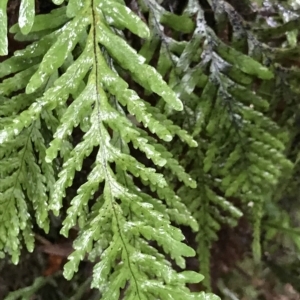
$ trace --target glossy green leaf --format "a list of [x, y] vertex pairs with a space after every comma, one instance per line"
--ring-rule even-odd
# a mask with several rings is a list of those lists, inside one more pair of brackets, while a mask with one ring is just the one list
[[[55, 44], [49, 49], [47, 53], [44, 57], [40, 65], [38, 70], [32, 77], [27, 86], [26, 91], [28, 93], [32, 93], [45, 82], [52, 73], [61, 66], [68, 55], [75, 47], [80, 37], [79, 35], [85, 28], [89, 23], [89, 18], [79, 16], [67, 24], [63, 32], [59, 37]], [[73, 28], [77, 26], [77, 34], [73, 34]]]
[[211, 293], [208, 293], [202, 292], [198, 295], [194, 297], [196, 298], [193, 299], [200, 300], [221, 300], [221, 298]]
[[69, 18], [75, 17], [84, 6], [84, 1], [82, 0], [69, 0], [68, 2], [66, 14]]
[[[55, 29], [66, 23], [69, 19], [66, 15], [66, 7], [62, 7], [57, 9], [52, 10], [50, 14], [43, 14], [34, 16], [33, 14], [32, 18], [33, 20], [29, 31], [24, 33], [20, 23], [14, 25], [10, 28], [10, 32], [13, 33], [17, 33], [20, 31], [24, 34], [28, 34], [30, 30], [31, 33], [36, 32], [52, 29]], [[26, 1], [34, 1], [32, 0], [23, 0]], [[25, 9], [24, 13], [28, 13]], [[26, 9], [28, 9], [27, 6]], [[25, 17], [28, 15], [24, 16]]]
[[8, 53], [8, 48], [7, 29], [7, 16], [6, 12], [7, 4], [8, 0], [2, 0], [0, 3], [0, 56], [7, 55]]
[[186, 15], [183, 15], [179, 16], [169, 12], [165, 12], [161, 15], [160, 20], [160, 22], [164, 25], [166, 25], [180, 32], [185, 33], [190, 33], [192, 32], [194, 28], [194, 24], [192, 20]]
[[224, 59], [229, 62], [233, 65], [241, 69], [244, 73], [257, 76], [259, 78], [264, 79], [266, 80], [271, 79], [275, 76], [274, 75], [269, 69], [261, 65], [261, 64], [250, 57], [241, 53], [234, 49], [228, 46], [223, 43], [219, 42], [218, 46], [216, 48], [216, 52]]
[[22, 0], [21, 3], [19, 12], [19, 16], [18, 23], [20, 27], [22, 34], [28, 34], [31, 30], [34, 22], [35, 10], [35, 0]]
[[99, 36], [99, 42], [105, 46], [109, 52], [122, 66], [124, 68], [130, 71], [135, 76], [139, 83], [145, 86], [149, 86], [151, 90], [159, 95], [172, 107], [177, 110], [182, 110], [183, 108], [182, 102], [177, 98], [174, 92], [167, 84], [162, 78], [160, 74], [152, 67], [148, 65], [144, 64], [145, 59], [141, 56], [137, 54], [135, 50], [130, 47], [125, 41], [111, 33], [105, 25], [101, 25], [98, 32]]
[[114, 1], [109, 0], [107, 1], [99, 1], [99, 7], [104, 13], [105, 17], [113, 19], [116, 26], [120, 27], [127, 28], [133, 33], [141, 37], [146, 39], [150, 37], [150, 32], [146, 24], [127, 7], [125, 5], [117, 3]]
[[52, 0], [54, 4], [59, 5], [60, 5], [65, 1], [61, 0]]

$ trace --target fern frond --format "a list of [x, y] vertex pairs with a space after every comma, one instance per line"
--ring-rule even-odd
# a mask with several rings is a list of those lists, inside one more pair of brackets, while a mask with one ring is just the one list
[[[47, 164], [45, 161], [46, 150], [44, 138], [41, 132], [42, 123], [39, 118], [27, 128], [22, 130], [19, 134], [17, 139], [13, 139], [6, 143], [0, 145], [0, 153], [1, 161], [0, 165], [1, 169], [0, 184], [1, 188], [0, 192], [1, 220], [1, 241], [1, 250], [9, 253], [12, 257], [14, 263], [18, 262], [21, 246], [22, 236], [28, 250], [33, 252], [34, 246], [34, 236], [32, 230], [32, 221], [31, 217], [34, 213], [37, 225], [48, 233], [49, 228], [48, 209], [48, 193], [54, 183], [54, 171], [51, 165]], [[18, 111], [11, 111], [7, 110], [8, 115], [1, 118], [1, 127], [6, 125], [5, 119], [9, 120]], [[17, 102], [15, 107], [22, 108], [22, 105], [17, 106], [18, 102], [24, 100], [18, 96], [12, 99]]]
[[[185, 224], [197, 230], [197, 223], [160, 170], [169, 169], [176, 178], [188, 187], [195, 188], [196, 184], [162, 143], [169, 142], [176, 136], [194, 148], [198, 143], [184, 130], [139, 96], [120, 75], [120, 69], [126, 70], [133, 80], [148, 92], [157, 94], [169, 107], [178, 111], [183, 109], [182, 103], [174, 91], [154, 68], [147, 64], [145, 58], [130, 46], [118, 32], [126, 28], [143, 39], [149, 38], [150, 32], [146, 24], [124, 5], [123, 1], [69, 1], [67, 7], [62, 7], [47, 15], [36, 16], [29, 31], [29, 23], [16, 25], [11, 30], [21, 40], [32, 38], [32, 43], [5, 62], [11, 69], [3, 67], [2, 76], [16, 73], [3, 83], [2, 94], [7, 95], [23, 89], [32, 97], [23, 108], [15, 117], [11, 114], [0, 130], [1, 144], [20, 143], [19, 137], [26, 133], [35, 147], [24, 147], [28, 152], [25, 161], [30, 177], [27, 187], [20, 178], [15, 180], [19, 186], [21, 203], [26, 208], [27, 198], [20, 193], [26, 190], [28, 199], [33, 203], [38, 225], [48, 230], [45, 222], [49, 209], [57, 216], [62, 208], [67, 188], [73, 185], [75, 173], [80, 171], [86, 158], [96, 152], [94, 162], [85, 182], [78, 188], [76, 196], [71, 200], [61, 233], [67, 236], [70, 229], [78, 225], [81, 231], [74, 243], [74, 251], [70, 256], [64, 272], [66, 278], [71, 279], [80, 262], [87, 253], [97, 253], [101, 261], [95, 265], [92, 286], [101, 290], [102, 299], [118, 299], [123, 289], [125, 299], [189, 299], [202, 298], [203, 294], [191, 293], [185, 284], [200, 282], [204, 276], [191, 271], [177, 272], [167, 258], [171, 258], [181, 268], [185, 268], [185, 257], [195, 256], [195, 251], [183, 242], [184, 236], [174, 224]], [[182, 18], [156, 8], [161, 23], [170, 24], [176, 19], [188, 21], [174, 29], [190, 32], [194, 23], [186, 16]], [[133, 148], [137, 149], [152, 163], [150, 168], [132, 155]], [[74, 128], [81, 126], [83, 138], [70, 144], [70, 137]], [[42, 140], [44, 132], [39, 131], [41, 124], [46, 125], [51, 137], [47, 142]], [[52, 164], [59, 168], [58, 179], [54, 182]], [[143, 125], [143, 129], [126, 117], [128, 113]], [[40, 155], [38, 164], [34, 159], [33, 149]], [[160, 247], [160, 252], [153, 247], [154, 242]], [[14, 241], [19, 232], [14, 232], [14, 239], [4, 239]], [[140, 189], [136, 185], [137, 179], [140, 183]], [[17, 86], [12, 83], [19, 79]], [[48, 206], [48, 192], [50, 197]]]
[[[35, 15], [35, 0], [21, 0], [19, 22], [10, 28], [10, 33], [25, 46], [0, 64], [0, 150], [0, 255], [8, 253], [16, 264], [23, 241], [31, 252], [34, 244], [34, 228], [38, 226], [47, 232], [49, 228], [48, 212], [63, 216], [61, 234], [67, 237], [71, 228], [78, 227], [79, 233], [74, 242], [74, 249], [64, 270], [64, 276], [70, 280], [85, 257], [94, 262], [92, 285], [101, 292], [101, 299], [219, 299], [212, 294], [191, 292], [188, 286], [202, 281], [207, 290], [211, 289], [210, 268], [211, 250], [222, 226], [234, 227], [242, 217], [252, 224], [254, 262], [259, 262], [261, 254], [261, 230], [263, 217], [268, 220], [276, 213], [276, 220], [285, 215], [273, 207], [287, 185], [287, 178], [298, 172], [298, 129], [299, 69], [295, 63], [300, 55], [297, 40], [299, 17], [290, 3], [273, 5], [277, 23], [271, 28], [266, 23], [256, 29], [249, 1], [207, 0], [208, 11], [198, 0], [187, 0], [185, 6], [171, 4], [167, 1], [137, 0], [128, 5], [122, 0], [52, 0], [58, 7], [47, 14]], [[6, 0], [0, 3], [0, 55], [7, 54]], [[197, 254], [202, 275], [185, 269], [186, 258]], [[180, 229], [181, 225], [192, 229], [197, 245], [194, 250], [190, 247]]]

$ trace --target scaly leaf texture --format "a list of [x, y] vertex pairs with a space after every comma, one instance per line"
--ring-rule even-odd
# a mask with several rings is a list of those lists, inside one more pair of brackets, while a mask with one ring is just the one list
[[[172, 141], [176, 136], [191, 147], [197, 147], [197, 141], [185, 130], [170, 120], [155, 107], [143, 99], [123, 78], [124, 71], [142, 88], [150, 93], [154, 93], [172, 109], [179, 111], [184, 108], [176, 92], [148, 62], [145, 58], [127, 43], [122, 32], [125, 28], [142, 39], [149, 39], [151, 34], [147, 25], [119, 0], [70, 0], [67, 5], [54, 10], [49, 14], [33, 16], [33, 1], [22, 1], [19, 22], [10, 29], [20, 41], [32, 41], [25, 49], [16, 51], [15, 55], [0, 64], [0, 76], [7, 77], [0, 85], [1, 107], [5, 114], [1, 119], [0, 138], [2, 152], [0, 185], [2, 212], [0, 225], [2, 250], [12, 255], [15, 263], [19, 256], [21, 232], [29, 250], [33, 249], [32, 224], [34, 220], [45, 231], [49, 230], [48, 213], [51, 209], [56, 216], [63, 210], [67, 212], [61, 233], [67, 237], [71, 227], [78, 226], [80, 230], [78, 238], [74, 241], [74, 249], [64, 270], [65, 278], [71, 279], [83, 257], [96, 252], [100, 259], [95, 265], [92, 286], [101, 290], [101, 299], [118, 300], [122, 291], [124, 299], [218, 299], [214, 295], [202, 293], [192, 293], [186, 285], [203, 281], [203, 276], [193, 271], [177, 272], [167, 256], [180, 268], [185, 269], [185, 258], [196, 255], [194, 249], [184, 243], [184, 236], [178, 226], [182, 224], [197, 230], [198, 224], [162, 172], [165, 168], [182, 183], [192, 189], [196, 187], [196, 183], [162, 143]], [[71, 200], [68, 207], [63, 206], [63, 200], [68, 196], [66, 190], [74, 184], [75, 173], [81, 171], [86, 158], [94, 159], [86, 181], [77, 188], [77, 195]], [[182, 18], [163, 11], [160, 16], [160, 22], [166, 25], [184, 20], [186, 24], [178, 23], [175, 29], [191, 33], [195, 24], [186, 16]], [[77, 126], [82, 132], [82, 138], [72, 140], [72, 134]], [[140, 160], [134, 156], [133, 151], [138, 151], [146, 159]], [[35, 213], [35, 219], [29, 211], [30, 205]], [[59, 6], [64, 1], [52, 1]]]
[[[1, 105], [0, 121], [1, 135], [0, 151], [1, 163], [0, 189], [1, 223], [1, 250], [10, 254], [14, 263], [18, 262], [23, 240], [30, 252], [34, 250], [34, 234], [31, 227], [36, 224], [47, 232], [49, 228], [48, 209], [48, 194], [54, 183], [54, 170], [52, 164], [47, 164], [45, 160], [48, 141], [47, 136], [57, 127], [58, 121], [51, 111], [43, 110], [38, 103], [43, 91], [54, 83], [57, 73], [53, 74], [43, 88], [30, 95], [26, 95], [23, 91], [32, 75], [36, 72], [37, 66], [41, 59], [39, 54], [26, 59], [21, 55], [12, 57], [0, 64], [0, 77], [8, 77], [0, 83]], [[32, 115], [28, 110], [30, 106]]]
[[8, 0], [4, 0], [6, 1], [1, 1], [0, 6], [0, 54], [1, 56], [9, 54], [8, 53], [8, 47], [7, 28], [7, 15], [6, 11], [7, 5]]
[[[189, 0], [181, 14], [174, 14], [154, 0], [132, 1], [136, 14], [127, 7], [123, 0], [70, 0], [65, 6], [61, 0], [52, 2], [61, 6], [48, 14], [33, 16], [34, 1], [22, 0], [19, 23], [10, 29], [17, 40], [28, 42], [28, 46], [0, 64], [0, 77], [5, 79], [0, 84], [0, 135], [1, 171], [0, 184], [2, 205], [0, 247], [17, 261], [22, 237], [31, 251], [33, 242], [31, 227], [33, 222], [48, 231], [47, 214], [50, 209], [57, 215], [66, 211], [61, 233], [67, 237], [71, 227], [78, 226], [80, 230], [64, 272], [66, 278], [71, 279], [83, 257], [100, 257], [94, 268], [92, 285], [101, 291], [102, 299], [133, 299], [217, 299], [213, 294], [191, 293], [185, 284], [202, 281], [210, 290], [210, 249], [222, 225], [235, 226], [243, 214], [253, 223], [253, 255], [256, 262], [261, 258], [260, 235], [262, 216], [271, 214], [267, 210], [278, 196], [284, 178], [290, 178], [294, 161], [297, 169], [299, 149], [294, 146], [298, 133], [299, 68], [291, 65], [299, 56], [297, 37], [299, 17], [289, 4], [275, 5], [279, 22], [276, 27], [263, 26], [258, 29], [252, 28], [229, 2], [213, 0], [207, 1], [214, 16], [212, 23], [197, 0]], [[185, 244], [179, 225], [189, 226], [196, 232], [197, 250], [202, 275], [190, 271], [176, 272], [170, 260], [181, 268], [185, 268], [185, 257], [194, 256], [194, 250]], [[0, 29], [0, 54], [7, 54], [5, 0], [0, 7], [2, 25]], [[89, 159], [93, 160], [85, 181], [78, 185], [75, 177]], [[77, 194], [70, 199], [66, 189], [77, 187]], [[131, 40], [140, 40], [134, 47], [129, 44]], [[82, 132], [79, 138], [73, 133], [78, 129]], [[62, 205], [65, 198], [70, 200], [68, 206]], [[12, 219], [16, 227], [9, 226]]]

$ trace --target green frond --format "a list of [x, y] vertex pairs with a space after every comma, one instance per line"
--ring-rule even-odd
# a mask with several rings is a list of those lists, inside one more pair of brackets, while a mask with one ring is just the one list
[[[260, 257], [260, 224], [262, 216], [262, 208], [269, 198], [282, 176], [290, 171], [293, 166], [284, 154], [286, 147], [280, 137], [282, 130], [270, 117], [264, 114], [270, 107], [270, 97], [265, 98], [265, 94], [256, 93], [248, 88], [255, 80], [272, 81], [276, 74], [246, 53], [242, 53], [245, 45], [249, 42], [249, 49], [255, 38], [248, 33], [244, 22], [234, 9], [224, 1], [212, 1], [215, 17], [221, 29], [227, 18], [233, 27], [233, 36], [230, 45], [225, 44], [206, 23], [202, 9], [198, 6], [197, 24], [191, 41], [185, 45], [174, 61], [172, 54], [164, 57], [170, 63], [164, 62], [163, 73], [170, 69], [174, 68], [174, 77], [168, 82], [179, 82], [173, 86], [180, 94], [184, 100], [185, 114], [189, 109], [191, 118], [187, 127], [198, 144], [198, 148], [189, 150], [186, 155], [189, 159], [182, 159], [181, 162], [186, 169], [191, 168], [190, 176], [198, 183], [197, 192], [192, 193], [185, 187], [179, 187], [179, 195], [183, 198], [199, 224], [199, 232], [196, 239], [199, 244], [198, 253], [200, 260], [200, 269], [206, 278], [204, 284], [209, 288], [209, 250], [213, 241], [217, 239], [216, 233], [220, 227], [220, 222], [235, 226], [238, 220], [248, 209], [243, 210], [231, 202], [232, 197], [237, 198], [246, 205], [253, 205], [253, 221], [254, 231], [253, 252], [256, 260]], [[181, 120], [185, 120], [189, 117], [173, 113], [177, 125], [185, 126]], [[201, 61], [193, 61], [199, 51], [199, 45], [202, 52]], [[179, 140], [173, 143], [173, 149], [181, 149]], [[200, 94], [193, 92], [199, 88], [203, 89]], [[196, 68], [192, 69], [188, 64], [196, 64]], [[198, 172], [192, 166], [197, 164]]]
[[2, 144], [0, 148], [1, 157], [1, 161], [0, 165], [1, 169], [0, 184], [1, 188], [0, 192], [1, 198], [1, 224], [2, 238], [1, 249], [9, 253], [12, 257], [13, 262], [17, 263], [20, 252], [22, 236], [28, 250], [33, 252], [34, 246], [34, 236], [32, 230], [31, 210], [34, 210], [35, 219], [38, 226], [48, 232], [49, 228], [48, 209], [48, 198], [47, 194], [52, 187], [54, 181], [54, 172], [52, 167], [45, 163], [46, 148], [44, 143], [44, 139], [41, 133], [41, 124], [39, 120], [32, 124], [18, 135], [18, 139], [13, 139], [6, 144]]
[[[299, 54], [297, 38], [300, 17], [290, 2], [274, 6], [276, 27], [249, 18], [250, 1], [207, 1], [208, 8], [197, 0], [188, 0], [183, 8], [180, 3], [149, 0], [132, 1], [129, 6], [122, 0], [52, 0], [59, 7], [46, 14], [35, 15], [35, 0], [21, 0], [18, 22], [8, 30], [23, 47], [0, 64], [0, 198], [0, 256], [7, 252], [17, 264], [23, 244], [33, 252], [35, 228], [39, 227], [48, 233], [50, 227], [49, 212], [62, 218], [61, 234], [68, 238], [71, 229], [78, 228], [78, 235], [73, 244], [74, 249], [64, 268], [64, 277], [71, 280], [83, 259], [88, 259], [94, 263], [92, 286], [101, 292], [101, 299], [115, 300], [168, 299], [193, 299], [218, 300], [217, 296], [203, 292], [190, 292], [190, 284], [200, 283], [209, 291], [211, 287], [211, 249], [223, 226], [235, 227], [242, 217], [252, 224], [252, 247], [255, 264], [261, 260], [261, 229], [267, 226], [270, 237], [283, 214], [276, 204], [285, 189], [290, 193], [287, 181], [298, 174], [299, 149], [298, 145], [299, 71], [297, 65]], [[0, 55], [8, 55], [6, 0], [0, 2]], [[186, 258], [197, 255], [201, 274], [186, 269]], [[197, 246], [193, 249], [181, 230], [181, 226], [191, 228]], [[46, 283], [38, 280], [28, 290], [29, 294]], [[283, 230], [294, 232], [289, 224]], [[272, 218], [276, 214], [275, 222], [263, 222]]]
[[0, 55], [7, 55], [8, 53], [8, 48], [7, 29], [7, 18], [6, 9], [8, 0], [4, 0], [6, 1], [1, 1], [0, 8], [0, 17], [1, 15], [0, 22]]
[[[23, 211], [27, 209], [27, 198], [31, 201], [37, 224], [48, 231], [48, 209], [56, 215], [60, 213], [67, 188], [72, 186], [75, 173], [81, 170], [84, 161], [95, 149], [97, 154], [86, 181], [78, 188], [76, 196], [71, 200], [61, 233], [67, 236], [72, 227], [78, 225], [81, 231], [74, 243], [74, 251], [65, 267], [64, 276], [71, 280], [85, 254], [95, 251], [101, 260], [95, 266], [92, 286], [102, 290], [102, 299], [119, 299], [120, 291], [128, 285], [125, 292], [126, 299], [142, 299], [155, 298], [194, 299], [194, 295], [184, 285], [201, 281], [203, 276], [192, 271], [176, 272], [165, 256], [170, 256], [180, 268], [185, 268], [185, 257], [195, 256], [194, 250], [183, 243], [184, 235], [171, 222], [188, 225], [197, 231], [197, 224], [161, 172], [161, 168], [169, 169], [176, 178], [187, 186], [195, 188], [197, 183], [188, 175], [161, 141], [169, 142], [176, 136], [194, 148], [198, 144], [186, 131], [171, 121], [163, 114], [140, 97], [119, 74], [119, 67], [129, 72], [134, 80], [149, 92], [157, 94], [173, 109], [182, 110], [182, 103], [173, 90], [156, 70], [145, 62], [145, 58], [136, 52], [114, 29], [126, 29], [146, 40], [151, 36], [148, 27], [120, 1], [69, 1], [68, 6], [56, 9], [48, 15], [36, 16], [32, 23], [31, 10], [24, 10], [27, 22], [13, 26], [11, 30], [21, 40], [31, 35], [33, 42], [4, 63], [2, 75], [16, 74], [3, 82], [2, 94], [8, 96], [13, 92], [25, 89], [28, 101], [16, 107], [21, 113], [6, 107], [8, 118], [0, 133], [2, 143], [20, 142], [20, 137], [26, 134], [23, 161], [15, 166], [28, 173], [26, 184], [21, 178], [14, 178], [19, 186], [19, 196]], [[68, 141], [73, 129], [79, 126], [84, 130], [83, 138], [72, 147]], [[130, 144], [143, 153], [153, 166], [149, 167], [132, 156]], [[53, 180], [55, 174], [51, 166], [58, 163], [58, 154], [64, 163], [59, 167], [58, 180]], [[162, 12], [160, 22], [168, 24], [174, 19], [175, 15]], [[41, 129], [45, 125], [53, 136], [45, 142]], [[27, 217], [20, 226], [26, 234], [30, 219], [25, 211], [22, 215]], [[187, 28], [176, 28], [191, 32], [194, 23], [185, 17]], [[142, 123], [145, 129], [139, 128], [137, 123], [126, 117], [126, 109], [133, 118]], [[149, 243], [154, 241], [162, 248], [162, 254], [154, 249]], [[135, 177], [144, 185], [144, 189], [136, 189]], [[18, 232], [9, 233], [16, 238], [6, 239], [17, 244]], [[103, 192], [100, 197], [94, 198], [99, 189]], [[33, 155], [33, 149], [39, 153], [39, 158]], [[8, 173], [13, 165], [7, 163]], [[147, 128], [156, 136], [150, 137]], [[6, 172], [2, 178], [9, 181]], [[80, 55], [73, 56], [76, 48]], [[107, 53], [98, 47], [99, 42]], [[31, 251], [28, 235], [26, 241]], [[18, 95], [11, 100], [18, 101]], [[71, 96], [72, 102], [66, 105]]]

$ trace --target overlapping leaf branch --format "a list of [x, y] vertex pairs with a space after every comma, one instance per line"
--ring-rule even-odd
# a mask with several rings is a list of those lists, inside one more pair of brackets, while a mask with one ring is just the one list
[[[191, 190], [183, 186], [179, 188], [179, 194], [185, 200], [201, 227], [197, 236], [199, 258], [202, 271], [206, 276], [205, 284], [209, 287], [209, 264], [210, 248], [222, 223], [234, 226], [243, 213], [253, 215], [253, 250], [255, 258], [259, 261], [260, 251], [260, 224], [265, 204], [272, 199], [274, 190], [281, 176], [288, 174], [292, 166], [284, 154], [287, 135], [269, 116], [271, 100], [268, 93], [278, 79], [276, 71], [274, 73], [256, 61], [268, 61], [270, 57], [269, 48], [256, 39], [245, 22], [233, 7], [224, 1], [210, 1], [217, 23], [216, 34], [206, 23], [204, 12], [197, 1], [189, 1], [187, 7], [180, 18], [197, 13], [196, 25], [189, 42], [178, 42], [170, 37], [163, 37], [157, 69], [164, 75], [168, 73], [169, 83], [184, 102], [184, 113], [173, 113], [175, 122], [192, 133], [199, 146], [194, 149], [187, 149], [178, 138], [174, 142], [172, 151], [175, 156], [182, 157], [181, 163], [198, 183], [197, 189]], [[160, 10], [152, 5], [152, 14], [161, 19]], [[145, 44], [143, 54], [147, 56], [154, 49]], [[229, 26], [232, 31], [231, 37], [227, 36]], [[169, 25], [172, 29], [179, 30], [173, 26]], [[165, 111], [171, 111], [167, 107]]]

